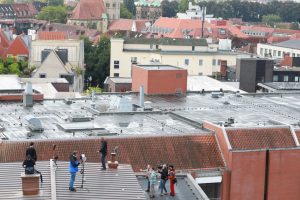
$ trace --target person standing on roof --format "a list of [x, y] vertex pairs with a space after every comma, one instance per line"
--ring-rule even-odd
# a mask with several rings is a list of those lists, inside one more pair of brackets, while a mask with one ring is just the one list
[[[159, 172], [161, 176], [161, 180], [160, 184], [161, 194], [159, 195], [163, 196], [163, 194], [167, 195], [168, 194], [167, 190], [165, 186], [168, 179], [168, 169], [166, 164], [165, 164], [161, 167], [163, 168], [157, 171]], [[163, 193], [164, 192], [166, 193]]]
[[69, 190], [71, 191], [75, 191], [76, 193], [76, 188], [74, 187], [75, 177], [76, 179], [76, 174], [78, 171], [78, 167], [80, 163], [79, 162], [77, 159], [77, 151], [72, 151], [74, 152], [70, 155], [70, 159], [69, 168], [70, 173]]
[[150, 198], [154, 198], [155, 196], [155, 186], [157, 183], [157, 174], [154, 168], [151, 169], [150, 182]]
[[106, 142], [102, 136], [101, 141], [101, 143], [99, 152], [101, 153], [101, 158], [100, 158], [102, 165], [102, 170], [106, 170], [106, 164], [107, 148], [107, 140]]
[[36, 151], [34, 147], [34, 142], [30, 142], [30, 146], [27, 148], [26, 153], [26, 158], [29, 154], [30, 155], [32, 159], [36, 162], [37, 160], [37, 156]]
[[170, 186], [170, 190], [171, 190], [170, 194], [171, 196], [175, 196], [175, 190], [174, 186], [176, 181], [175, 170], [173, 165], [170, 165], [169, 168], [169, 172]]

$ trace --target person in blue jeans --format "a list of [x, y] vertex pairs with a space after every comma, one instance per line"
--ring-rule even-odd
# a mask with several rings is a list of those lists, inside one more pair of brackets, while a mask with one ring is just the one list
[[161, 191], [161, 197], [163, 194], [163, 192], [165, 192], [164, 194], [167, 195], [168, 194], [167, 190], [165, 186], [166, 184], [167, 179], [168, 181], [168, 172], [167, 165], [165, 164], [161, 167], [163, 168], [158, 171], [160, 173], [161, 177], [160, 187]]
[[71, 191], [75, 191], [76, 193], [76, 189], [74, 188], [74, 184], [76, 176], [76, 174], [78, 171], [78, 167], [80, 163], [79, 162], [77, 159], [77, 153], [78, 152], [74, 151], [73, 152], [70, 156], [70, 160], [69, 167], [70, 173], [69, 190]]

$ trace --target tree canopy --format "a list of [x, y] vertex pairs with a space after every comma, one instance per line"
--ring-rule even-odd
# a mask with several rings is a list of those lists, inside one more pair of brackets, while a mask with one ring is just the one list
[[253, 2], [234, 0], [228, 1], [199, 1], [198, 5], [207, 7], [207, 14], [214, 14], [215, 17], [221, 17], [226, 19], [229, 18], [241, 18], [245, 21], [254, 22], [258, 22], [262, 20], [262, 16], [271, 15], [269, 14], [278, 15], [284, 22], [291, 22], [300, 21], [300, 14], [299, 16], [300, 5], [299, 3], [291, 2], [283, 2], [273, 1], [266, 4], [261, 4], [257, 2]]
[[269, 26], [274, 27], [275, 24], [282, 21], [281, 17], [277, 15], [271, 14], [267, 15], [262, 16], [262, 22]]
[[171, 1], [171, 2], [167, 0], [163, 0], [161, 3], [162, 9], [162, 16], [165, 17], [175, 17], [178, 11], [178, 9], [179, 3], [176, 1]]
[[64, 4], [64, 0], [48, 0], [48, 6], [63, 6]]
[[30, 76], [32, 72], [35, 68], [33, 67], [28, 67], [28, 61], [18, 60], [20, 61], [15, 60], [15, 58], [11, 57], [9, 57], [5, 60], [0, 59], [0, 74], [15, 74], [22, 77], [30, 77]]
[[123, 3], [124, 1], [124, 5], [130, 13], [134, 16], [135, 16], [136, 12], [136, 8], [134, 2], [134, 0], [124, 0]]
[[180, 0], [180, 2], [178, 8], [179, 12], [182, 13], [186, 12], [187, 9], [188, 11], [188, 8], [189, 0]]
[[37, 17], [37, 19], [51, 21], [49, 22], [65, 23], [66, 21], [67, 15], [67, 11], [65, 7], [61, 6], [49, 6], [42, 8], [42, 9], [39, 13]]
[[128, 19], [132, 19], [133, 18], [133, 14], [129, 11], [123, 3], [121, 3], [120, 6], [120, 17], [123, 18]]
[[84, 58], [86, 65], [85, 80], [89, 80], [90, 76], [91, 78], [91, 82], [90, 80], [89, 86], [98, 86], [103, 87], [103, 83], [106, 77], [109, 76], [110, 62], [110, 41], [108, 37], [104, 36], [102, 36], [100, 40], [96, 45], [92, 45], [88, 38], [84, 37], [84, 46], [85, 56]]

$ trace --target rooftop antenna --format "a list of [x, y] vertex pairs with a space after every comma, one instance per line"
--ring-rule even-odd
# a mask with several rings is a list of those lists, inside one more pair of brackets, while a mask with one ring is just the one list
[[204, 26], [206, 11], [206, 7], [203, 7], [202, 10], [202, 27], [201, 38], [204, 38]]

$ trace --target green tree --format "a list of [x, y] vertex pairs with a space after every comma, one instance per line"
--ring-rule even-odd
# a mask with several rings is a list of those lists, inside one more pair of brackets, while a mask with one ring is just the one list
[[189, 0], [180, 0], [179, 7], [178, 8], [179, 12], [184, 13], [187, 11], [185, 10], [189, 10], [188, 9]]
[[41, 12], [38, 14], [37, 19], [42, 20], [46, 20], [52, 22], [64, 23], [66, 22], [67, 12], [66, 8], [62, 6], [48, 6], [43, 8], [42, 8]]
[[178, 7], [179, 5], [177, 1], [171, 1], [171, 2], [167, 0], [163, 0], [161, 3], [162, 9], [162, 16], [165, 17], [175, 17], [177, 12], [178, 12]]
[[120, 17], [123, 18], [128, 19], [132, 19], [133, 18], [133, 14], [129, 11], [123, 3], [121, 3], [120, 6]]
[[299, 30], [299, 23], [295, 22], [293, 22], [292, 24], [291, 22], [290, 29], [295, 30]]
[[21, 72], [19, 68], [19, 64], [17, 63], [13, 63], [8, 66], [9, 72], [11, 74], [17, 74], [19, 77], [21, 74]]
[[123, 3], [124, 1], [124, 5], [130, 13], [134, 16], [136, 13], [136, 6], [135, 8], [134, 0], [124, 0]]
[[269, 26], [274, 27], [275, 24], [282, 21], [281, 17], [277, 15], [271, 14], [267, 15], [262, 16], [262, 22]]
[[64, 0], [48, 0], [48, 6], [63, 6], [64, 4]]
[[4, 74], [5, 72], [4, 63], [1, 62], [0, 65], [0, 74]]
[[91, 81], [88, 85], [94, 86], [98, 86], [103, 87], [103, 83], [105, 79], [109, 74], [110, 60], [110, 39], [103, 35], [97, 45], [92, 45], [92, 43], [87, 39], [89, 38], [82, 38], [84, 41], [85, 60], [86, 66], [85, 76], [85, 80], [88, 80], [90, 76], [91, 77]]

